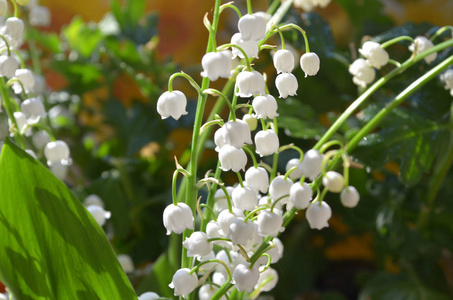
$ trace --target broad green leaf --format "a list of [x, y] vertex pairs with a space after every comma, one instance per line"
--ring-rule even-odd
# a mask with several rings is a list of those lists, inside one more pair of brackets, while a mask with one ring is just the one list
[[99, 29], [95, 23], [89, 25], [84, 23], [80, 17], [75, 17], [69, 25], [63, 29], [63, 34], [67, 40], [70, 47], [76, 50], [83, 56], [87, 58], [91, 56], [96, 49], [103, 38], [103, 36]]
[[42, 32], [32, 27], [28, 27], [30, 28], [27, 28], [27, 33], [31, 39], [32, 39], [36, 41], [45, 48], [46, 48], [54, 53], [59, 53], [62, 51], [61, 42], [59, 37], [58, 34], [54, 33], [48, 33]]
[[7, 139], [1, 151], [0, 164], [0, 255], [0, 278], [12, 291], [16, 299], [34, 300], [47, 299], [138, 299], [121, 267], [104, 233], [87, 211], [63, 183], [59, 180], [39, 162], [31, 157]]
[[[354, 152], [354, 155], [362, 161], [371, 166], [377, 168], [382, 167], [388, 162], [398, 159], [400, 160], [400, 180], [407, 185], [413, 185], [419, 181], [424, 173], [429, 171], [432, 165], [434, 158], [439, 150], [441, 133], [447, 129], [445, 126], [425, 119], [411, 113], [406, 109], [400, 108], [395, 110], [384, 121], [380, 131], [366, 136]], [[376, 111], [376, 107], [372, 107], [364, 112], [365, 118], [372, 117]]]

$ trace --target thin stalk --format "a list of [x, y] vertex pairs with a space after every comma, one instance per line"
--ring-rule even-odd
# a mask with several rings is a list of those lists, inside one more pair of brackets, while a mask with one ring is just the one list
[[16, 120], [14, 116], [14, 113], [10, 105], [11, 98], [10, 100], [10, 98], [5, 84], [4, 77], [0, 77], [0, 94], [3, 101], [3, 104], [7, 113], [8, 117], [11, 121], [13, 125], [17, 130], [18, 131], [14, 134], [14, 138], [17, 143], [21, 148], [25, 150], [26, 148], [25, 143], [23, 137], [19, 132], [19, 128]]

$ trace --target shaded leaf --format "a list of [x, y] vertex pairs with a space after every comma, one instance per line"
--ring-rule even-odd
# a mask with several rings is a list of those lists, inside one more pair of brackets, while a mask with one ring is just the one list
[[93, 23], [89, 24], [85, 24], [80, 17], [75, 17], [69, 25], [63, 29], [63, 34], [71, 48], [79, 52], [82, 56], [87, 57], [91, 56], [96, 49], [103, 38], [103, 36], [98, 27]]

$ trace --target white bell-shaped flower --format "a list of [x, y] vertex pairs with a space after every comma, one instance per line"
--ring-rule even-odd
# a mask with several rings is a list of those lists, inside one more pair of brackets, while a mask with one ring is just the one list
[[448, 89], [453, 90], [453, 69], [448, 69], [442, 74], [440, 76], [441, 81], [443, 81], [445, 85], [445, 89]]
[[138, 297], [138, 300], [155, 300], [160, 299], [160, 297], [157, 293], [153, 292], [146, 292], [142, 294]]
[[[417, 55], [427, 50], [431, 49], [434, 45], [432, 41], [423, 36], [419, 36], [415, 38], [414, 43], [410, 45], [408, 49], [412, 52], [416, 51], [415, 55]], [[435, 52], [425, 57], [424, 59], [427, 64], [429, 64], [437, 58], [437, 52]], [[414, 45], [416, 44], [417, 46]]]
[[14, 77], [16, 78], [22, 83], [22, 86], [18, 83], [16, 82], [15, 81], [12, 87], [15, 93], [15, 94], [19, 94], [23, 92], [22, 87], [23, 85], [24, 88], [26, 93], [30, 92], [33, 88], [35, 82], [33, 73], [30, 70], [26, 69], [17, 69]]
[[0, 58], [0, 76], [4, 76], [8, 78], [15, 76], [15, 73], [19, 66], [18, 62], [14, 57], [5, 55], [1, 55]]
[[[218, 222], [212, 220], [207, 224], [206, 229], [206, 233], [209, 239], [223, 237], [223, 232]], [[214, 243], [217, 242], [219, 241], [214, 241]]]
[[174, 275], [172, 281], [169, 285], [169, 287], [174, 289], [174, 296], [181, 296], [184, 298], [193, 291], [197, 287], [198, 283], [198, 278], [195, 272], [191, 274], [190, 269], [186, 268], [182, 268], [177, 271]]
[[214, 272], [212, 276], [212, 281], [213, 283], [219, 285], [217, 286], [222, 286], [226, 281], [228, 277], [228, 275], [224, 273], [220, 272]]
[[215, 136], [215, 140], [217, 147], [222, 148], [223, 145], [230, 145], [240, 150], [245, 144], [252, 144], [251, 133], [249, 125], [245, 121], [238, 119], [234, 121], [229, 121], [224, 124], [221, 131]]
[[6, 0], [0, 0], [0, 17], [5, 16], [7, 12], [8, 8], [8, 5]]
[[292, 180], [296, 180], [301, 178], [303, 176], [303, 172], [301, 167], [302, 165], [302, 164], [298, 158], [293, 158], [288, 161], [285, 168], [286, 172], [295, 167], [297, 167], [296, 169], [291, 172], [289, 176]]
[[317, 150], [311, 149], [305, 153], [302, 163], [300, 167], [302, 170], [302, 174], [304, 177], [308, 177], [310, 180], [314, 180], [321, 172], [322, 165], [323, 155], [318, 152]]
[[376, 42], [372, 41], [368, 41], [363, 44], [361, 49], [359, 49], [359, 51], [368, 61], [371, 65], [372, 66], [378, 69], [387, 64], [389, 60], [389, 56], [386, 50], [382, 48], [380, 44]]
[[195, 231], [183, 242], [183, 246], [187, 249], [187, 256], [190, 257], [202, 257], [207, 255], [210, 254], [213, 248], [213, 244], [212, 243], [208, 241], [208, 236], [203, 232], [199, 231]]
[[244, 211], [244, 210], [251, 211], [255, 208], [258, 201], [257, 195], [254, 189], [253, 189], [249, 186], [243, 186], [245, 187], [238, 186], [233, 190], [232, 195], [232, 200], [234, 207]]
[[201, 77], [208, 77], [210, 81], [216, 81], [219, 77], [224, 78], [229, 78], [231, 69], [231, 60], [229, 51], [224, 51], [220, 52], [211, 52], [204, 55], [202, 59], [203, 72], [201, 72]]
[[63, 160], [68, 160], [70, 155], [70, 151], [68, 146], [66, 142], [59, 140], [58, 140], [54, 142], [49, 142], [46, 146], [44, 150], [44, 154], [47, 160], [48, 164], [50, 163], [59, 162]]
[[105, 205], [101, 198], [98, 195], [94, 194], [89, 194], [85, 199], [83, 203], [86, 206], [93, 205], [97, 205], [103, 208], [105, 208]]
[[340, 199], [343, 206], [351, 208], [356, 207], [360, 199], [360, 195], [355, 187], [351, 186], [348, 186], [343, 189], [340, 195]]
[[[27, 124], [27, 119], [24, 113], [22, 112], [14, 112], [13, 114], [16, 121], [17, 125], [19, 131], [22, 131]], [[25, 130], [25, 134], [26, 136], [30, 136], [32, 133], [31, 128], [29, 128]], [[8, 119], [10, 129], [13, 124], [11, 120], [12, 119]]]
[[331, 1], [332, 0], [312, 0], [315, 4], [323, 8], [327, 6]]
[[24, 24], [22, 20], [16, 17], [9, 17], [5, 22], [5, 34], [9, 35], [13, 40], [22, 40], [23, 38], [24, 28]]
[[279, 201], [279, 203], [284, 204], [288, 202], [289, 200], [289, 196], [290, 190], [293, 184], [293, 182], [290, 178], [286, 178], [286, 181], [284, 177], [285, 176], [280, 175], [280, 176], [275, 177], [272, 181], [269, 188], [269, 192], [271, 199], [272, 197], [272, 202]]
[[[249, 59], [254, 58], [258, 58], [259, 48], [258, 42], [253, 40], [244, 40], [242, 37], [241, 33], [236, 33], [232, 36], [231, 40], [231, 44], [237, 45], [239, 47], [245, 52]], [[245, 57], [243, 53], [238, 48], [234, 47], [231, 48], [232, 54], [232, 59], [238, 57], [242, 59], [246, 58]]]
[[44, 106], [42, 102], [37, 98], [30, 98], [21, 103], [20, 107], [22, 112], [24, 113], [27, 119], [27, 123], [31, 124], [35, 124], [39, 122], [41, 118], [45, 118], [46, 114], [46, 111]]
[[[283, 244], [279, 238], [273, 238], [272, 243], [273, 247], [266, 252], [267, 253], [271, 256], [271, 263], [274, 264], [278, 262], [283, 256], [284, 249], [284, 245]], [[265, 265], [267, 262], [267, 257], [264, 263]]]
[[51, 139], [49, 135], [46, 131], [42, 130], [40, 130], [32, 135], [32, 141], [35, 147], [40, 151], [50, 142], [51, 142]]
[[297, 209], [304, 209], [308, 207], [310, 202], [312, 199], [313, 195], [313, 191], [312, 189], [307, 183], [303, 182], [301, 186], [300, 182], [295, 182], [297, 183], [293, 184], [290, 190], [290, 194], [289, 198], [293, 206]]
[[266, 129], [268, 130], [263, 130], [258, 132], [255, 136], [256, 153], [258, 153], [261, 157], [264, 156], [270, 155], [276, 153], [278, 153], [279, 145], [279, 140], [277, 135], [274, 130], [270, 129]]
[[265, 292], [272, 291], [270, 290], [274, 289], [278, 282], [279, 276], [278, 278], [278, 273], [273, 268], [269, 267], [269, 268], [260, 273], [260, 277], [257, 284], [256, 283], [255, 289], [260, 289], [260, 291]]
[[[201, 286], [198, 293], [199, 300], [211, 300], [218, 290], [220, 288], [216, 286], [211, 284], [205, 284]], [[227, 300], [227, 299], [224, 294], [220, 299], [221, 300]]]
[[282, 212], [279, 210], [274, 209], [273, 211], [269, 210], [264, 210], [260, 212], [257, 218], [256, 223], [258, 226], [258, 231], [260, 235], [264, 236], [268, 235], [272, 237], [276, 237], [279, 233], [284, 231], [285, 227], [282, 227], [283, 223], [283, 219]]
[[250, 239], [254, 239], [255, 230], [255, 226], [251, 220], [249, 219], [245, 222], [243, 218], [235, 218], [231, 223], [229, 227], [229, 231], [227, 237], [232, 240], [233, 245], [246, 245]]
[[175, 90], [172, 92], [166, 91], [158, 98], [157, 105], [157, 111], [161, 116], [163, 120], [171, 116], [177, 121], [182, 115], [187, 115], [186, 107], [187, 103], [187, 98], [181, 91]]
[[247, 41], [249, 40], [258, 41], [265, 38], [266, 32], [266, 21], [261, 15], [257, 14], [252, 15], [248, 14], [241, 17], [238, 22], [238, 28], [243, 40]]
[[331, 217], [332, 216], [332, 212], [330, 207], [326, 202], [322, 201], [320, 202], [315, 202], [313, 203], [307, 208], [306, 213], [306, 217], [309, 224], [310, 228], [319, 230], [325, 227], [329, 227], [328, 221]]
[[254, 131], [257, 127], [258, 124], [257, 117], [256, 115], [245, 114], [242, 119], [244, 121], [249, 125], [251, 131]]
[[229, 145], [224, 145], [219, 152], [219, 159], [221, 164], [220, 168], [224, 171], [232, 170], [234, 172], [238, 172], [242, 169], [244, 172], [247, 162], [247, 157], [243, 149], [237, 149], [236, 147]]
[[63, 161], [58, 161], [56, 162], [48, 163], [49, 168], [52, 173], [59, 179], [63, 181], [66, 179], [68, 171], [68, 164]]
[[291, 73], [294, 68], [295, 61], [294, 60], [294, 56], [290, 50], [283, 49], [276, 51], [276, 52], [273, 57], [273, 62], [278, 74], [281, 73]]
[[294, 6], [303, 10], [306, 12], [310, 12], [311, 11], [315, 8], [316, 4], [314, 1], [315, 0], [294, 0], [293, 5], [294, 3]]
[[128, 274], [134, 272], [135, 268], [132, 258], [129, 255], [125, 254], [121, 254], [117, 256], [119, 262], [124, 272]]
[[245, 173], [245, 180], [247, 183], [247, 185], [254, 189], [256, 192], [267, 193], [269, 186], [269, 177], [268, 173], [264, 168], [260, 167], [256, 167], [252, 166]]
[[357, 85], [362, 87], [366, 87], [366, 85], [374, 81], [375, 77], [375, 71], [373, 68], [369, 66], [365, 59], [361, 58], [360, 58], [358, 59], [357, 59], [351, 64], [349, 68], [349, 73], [354, 76], [353, 77], [353, 82]]
[[292, 73], [283, 73], [278, 75], [275, 81], [276, 86], [279, 92], [279, 97], [282, 98], [286, 98], [289, 96], [295, 96], [298, 88], [298, 84], [297, 79]]
[[252, 292], [254, 287], [257, 283], [259, 279], [260, 275], [258, 267], [254, 266], [255, 267], [250, 268], [250, 263], [246, 262], [236, 266], [233, 274], [233, 278], [236, 284], [236, 287], [239, 292], [246, 291], [250, 293]]
[[254, 110], [258, 117], [264, 119], [268, 118], [273, 119], [280, 115], [277, 113], [278, 105], [276, 100], [272, 95], [268, 94], [265, 94], [267, 95], [263, 95], [255, 97], [252, 104]]
[[230, 225], [234, 219], [241, 218], [245, 218], [244, 214], [241, 210], [234, 207], [231, 214], [227, 209], [221, 212], [220, 213], [217, 218], [217, 221], [221, 228], [224, 234], [227, 235], [229, 232]]
[[171, 204], [166, 207], [163, 213], [163, 221], [164, 225], [167, 230], [166, 234], [168, 235], [172, 232], [179, 234], [183, 233], [187, 229], [193, 230], [194, 229], [193, 225], [194, 219], [192, 211], [188, 205], [184, 203], [180, 202], [176, 204], [178, 205]]
[[342, 175], [337, 172], [333, 171], [328, 171], [323, 177], [322, 182], [326, 189], [331, 192], [334, 193], [339, 193], [343, 190], [344, 186], [344, 179]]
[[[223, 210], [228, 208], [228, 204], [226, 196], [223, 190], [219, 188], [215, 193], [214, 196], [215, 203], [214, 208], [215, 211], [219, 212]], [[234, 187], [230, 186], [225, 187], [225, 188], [227, 191], [228, 195], [230, 198], [231, 199], [232, 192], [234, 189]]]
[[318, 72], [320, 68], [320, 60], [317, 54], [313, 52], [309, 52], [302, 55], [300, 59], [300, 64], [302, 69], [305, 73], [305, 77], [310, 76], [315, 76]]
[[29, 21], [30, 25], [35, 26], [45, 27], [49, 27], [51, 22], [51, 15], [50, 11], [47, 7], [43, 6], [35, 5], [30, 7], [29, 16]]
[[98, 225], [102, 227], [105, 224], [106, 220], [110, 218], [111, 217], [111, 213], [108, 211], [106, 211], [101, 207], [97, 205], [91, 205], [87, 207], [87, 209], [93, 217], [97, 223]]
[[264, 78], [262, 74], [256, 71], [243, 71], [238, 74], [236, 79], [236, 83], [239, 90], [237, 93], [237, 96], [246, 98], [255, 95], [261, 95], [265, 94], [265, 83]]

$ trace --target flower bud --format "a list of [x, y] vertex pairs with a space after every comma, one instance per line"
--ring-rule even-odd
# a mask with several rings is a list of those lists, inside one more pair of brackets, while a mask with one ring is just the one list
[[138, 300], [155, 300], [160, 299], [160, 297], [157, 293], [151, 292], [146, 292], [142, 294], [138, 297]]
[[360, 196], [358, 192], [355, 187], [351, 186], [347, 186], [349, 187], [344, 188], [340, 195], [340, 199], [343, 206], [351, 208], [356, 207], [360, 199]]
[[277, 113], [278, 105], [276, 100], [272, 95], [268, 94], [265, 94], [267, 95], [263, 95], [255, 97], [252, 104], [254, 110], [258, 117], [264, 119], [268, 118], [272, 119], [280, 115]]
[[135, 267], [132, 259], [129, 255], [125, 254], [121, 254], [117, 256], [117, 257], [120, 264], [125, 273], [133, 273], [135, 269]]
[[309, 52], [302, 55], [300, 59], [300, 64], [302, 69], [305, 73], [305, 77], [310, 76], [315, 76], [318, 72], [320, 68], [320, 60], [317, 54], [313, 52]]
[[284, 179], [284, 176], [281, 175], [274, 178], [270, 185], [269, 190], [270, 197], [272, 198], [272, 202], [279, 201], [279, 203], [283, 204], [288, 202], [289, 200], [289, 195], [291, 187], [293, 183], [290, 178]]
[[248, 14], [241, 17], [238, 22], [238, 28], [243, 40], [247, 41], [251, 40], [258, 41], [265, 38], [266, 32], [266, 22], [264, 18], [260, 15], [254, 14], [252, 15]]
[[332, 212], [330, 207], [326, 202], [322, 201], [320, 202], [315, 202], [310, 205], [306, 211], [306, 217], [309, 224], [310, 228], [319, 230], [325, 227], [329, 227], [328, 222], [332, 215]]
[[185, 96], [181, 91], [176, 90], [172, 92], [167, 91], [163, 93], [158, 99], [157, 104], [157, 111], [161, 116], [163, 120], [171, 116], [176, 120], [177, 120], [183, 115], [187, 114], [186, 108], [187, 100]]
[[343, 190], [344, 186], [344, 179], [342, 175], [337, 172], [333, 171], [329, 171], [323, 177], [322, 182], [328, 191], [335, 193], [339, 193]]
[[233, 274], [233, 278], [236, 284], [236, 287], [239, 292], [246, 291], [250, 293], [252, 292], [254, 287], [257, 283], [259, 279], [260, 275], [259, 270], [256, 266], [250, 269], [250, 263], [246, 262], [238, 265], [235, 269]]
[[[249, 59], [252, 58], [258, 58], [259, 49], [258, 42], [253, 40], [248, 40], [250, 41], [243, 40], [241, 34], [237, 33], [232, 36], [231, 40], [231, 44], [237, 45], [239, 47], [245, 52]], [[245, 58], [244, 54], [240, 50], [235, 47], [232, 47], [231, 52], [232, 50], [232, 57], [233, 59], [237, 57], [243, 59]]]
[[179, 296], [181, 295], [184, 299], [189, 294], [197, 287], [198, 283], [198, 278], [196, 273], [190, 273], [190, 269], [186, 268], [182, 268], [177, 271], [174, 275], [172, 281], [169, 285], [169, 287], [174, 289], [174, 296]]
[[14, 76], [17, 69], [18, 69], [19, 65], [17, 61], [14, 57], [5, 55], [1, 55], [0, 58], [0, 76], [4, 76], [8, 78], [10, 78]]
[[271, 291], [277, 285], [278, 279], [279, 279], [278, 274], [275, 270], [275, 269], [269, 267], [269, 268], [264, 271], [260, 273], [260, 277], [257, 284], [256, 283], [255, 289], [260, 289], [260, 291], [265, 292]]
[[250, 97], [254, 95], [260, 95], [265, 94], [265, 85], [264, 78], [262, 74], [256, 71], [243, 71], [238, 74], [236, 79], [236, 83], [239, 90], [236, 96], [247, 98], [245, 97]]
[[46, 114], [46, 112], [45, 108], [43, 104], [39, 99], [35, 98], [30, 98], [21, 103], [20, 107], [22, 112], [24, 113], [27, 119], [27, 123], [31, 124], [35, 124], [39, 122], [41, 118], [45, 118]]
[[277, 74], [282, 73], [291, 73], [294, 68], [294, 56], [290, 50], [282, 49], [283, 50], [278, 50], [274, 55], [273, 60], [274, 66], [277, 70]]
[[283, 217], [281, 211], [274, 209], [273, 211], [267, 210], [260, 211], [260, 212], [257, 218], [256, 223], [258, 226], [259, 235], [266, 236], [268, 235], [272, 237], [276, 237], [280, 232], [284, 232], [285, 228], [281, 226], [283, 225]]
[[183, 242], [183, 246], [187, 249], [187, 256], [190, 257], [202, 257], [207, 255], [210, 254], [213, 249], [213, 244], [208, 241], [208, 236], [203, 232], [199, 231], [195, 231]]
[[230, 52], [222, 51], [224, 52], [211, 52], [204, 55], [202, 59], [203, 72], [201, 72], [201, 77], [208, 77], [210, 81], [216, 81], [219, 77], [224, 78], [230, 78], [231, 63]]
[[245, 181], [248, 183], [246, 184], [255, 190], [255, 191], [263, 193], [267, 193], [269, 186], [269, 176], [267, 172], [264, 168], [260, 167], [256, 168], [252, 166], [245, 173]]
[[[434, 44], [430, 40], [423, 36], [419, 36], [415, 38], [414, 43], [409, 46], [408, 49], [412, 52], [416, 51], [415, 55], [417, 55], [423, 52], [428, 50], [433, 47], [434, 47]], [[429, 64], [437, 58], [437, 52], [435, 52], [425, 57], [424, 59], [427, 64]], [[417, 46], [414, 45], [416, 44]]]
[[375, 70], [367, 64], [367, 63], [364, 59], [360, 58], [358, 59], [357, 59], [351, 64], [349, 68], [349, 73], [354, 76], [353, 77], [353, 82], [357, 85], [362, 87], [366, 87], [366, 85], [374, 81], [375, 77]]
[[302, 174], [304, 177], [308, 177], [310, 180], [314, 180], [321, 172], [322, 163], [323, 157], [324, 156], [317, 151], [318, 150], [311, 149], [305, 153], [303, 160], [300, 166], [302, 170]]
[[194, 219], [192, 211], [188, 205], [184, 203], [180, 202], [176, 204], [178, 205], [171, 204], [166, 207], [163, 213], [163, 221], [164, 225], [167, 230], [167, 236], [172, 232], [179, 234], [183, 233], [187, 229], [194, 230], [193, 225]]
[[232, 195], [232, 200], [234, 207], [244, 211], [245, 210], [251, 211], [256, 208], [257, 201], [258, 201], [256, 192], [250, 187], [248, 186], [243, 186], [245, 187], [238, 186], [233, 190]]
[[247, 157], [243, 149], [238, 149], [230, 145], [225, 145], [220, 149], [219, 154], [219, 159], [221, 164], [220, 168], [224, 171], [232, 170], [234, 172], [239, 172], [240, 170], [244, 170], [247, 163]]
[[[273, 248], [272, 248], [265, 253], [268, 253], [271, 257], [271, 263], [274, 264], [278, 262], [283, 256], [284, 249], [284, 245], [283, 244], [279, 238], [273, 238]], [[266, 260], [264, 263], [266, 264], [267, 262], [267, 257]]]
[[298, 88], [298, 83], [296, 77], [291, 73], [282, 73], [277, 76], [275, 83], [277, 88], [279, 92], [280, 98], [286, 98], [289, 96], [295, 96]]
[[274, 130], [270, 129], [266, 130], [259, 131], [255, 136], [256, 152], [257, 153], [261, 156], [265, 156], [270, 155], [278, 152], [279, 146], [279, 140], [277, 135]]
[[60, 162], [60, 161], [69, 159], [70, 153], [70, 151], [68, 146], [65, 141], [58, 140], [54, 142], [49, 142], [46, 146], [44, 150], [44, 154], [49, 164], [49, 163]]
[[312, 200], [313, 194], [312, 188], [306, 183], [304, 182], [301, 186], [300, 182], [295, 182], [297, 183], [293, 184], [290, 190], [290, 194], [289, 199], [296, 209], [304, 209], [308, 207], [311, 200]]
[[389, 56], [386, 50], [383, 49], [379, 43], [371, 41], [368, 41], [363, 44], [361, 49], [359, 49], [359, 51], [368, 61], [372, 66], [378, 69], [387, 64], [389, 60]]
[[102, 227], [105, 224], [106, 220], [107, 218], [108, 220], [111, 216], [111, 213], [107, 211], [105, 211], [102, 207], [95, 205], [91, 205], [87, 207], [87, 209], [93, 217], [98, 224], [98, 225]]

